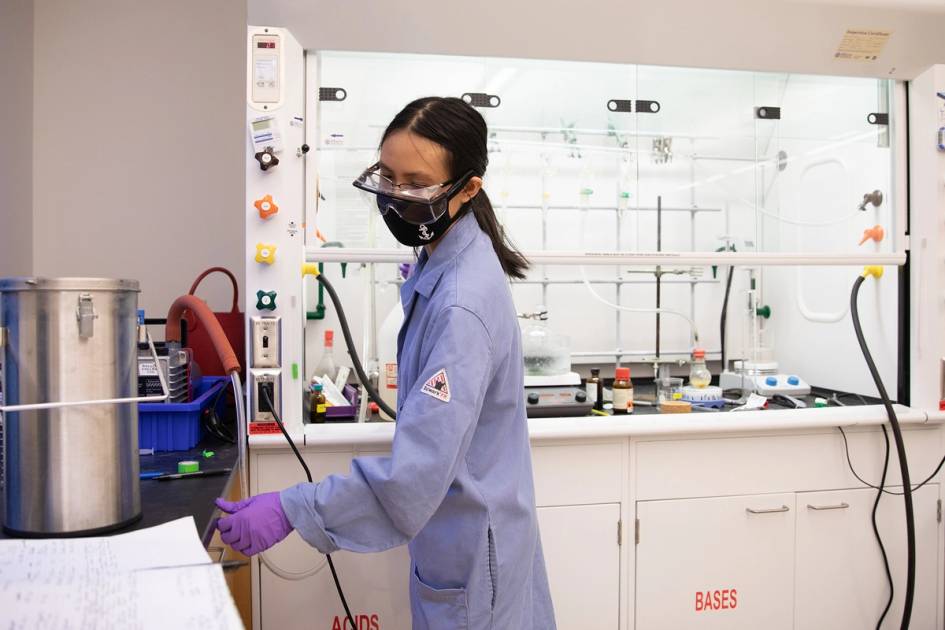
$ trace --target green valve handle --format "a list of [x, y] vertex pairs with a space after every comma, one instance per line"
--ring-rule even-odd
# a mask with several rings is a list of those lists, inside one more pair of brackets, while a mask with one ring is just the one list
[[257, 300], [256, 306], [257, 310], [267, 310], [272, 311], [276, 309], [276, 300], [277, 294], [274, 290], [268, 292], [260, 290], [256, 292]]
[[756, 315], [766, 318], [764, 319], [769, 319], [771, 315], [771, 309], [769, 305], [766, 305], [756, 308]]

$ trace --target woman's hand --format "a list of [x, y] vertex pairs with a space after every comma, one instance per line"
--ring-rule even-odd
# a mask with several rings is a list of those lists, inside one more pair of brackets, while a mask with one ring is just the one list
[[282, 507], [279, 492], [269, 492], [236, 502], [228, 502], [219, 497], [215, 502], [218, 508], [229, 515], [219, 520], [217, 526], [223, 542], [247, 556], [251, 556], [264, 551], [284, 539], [293, 529]]

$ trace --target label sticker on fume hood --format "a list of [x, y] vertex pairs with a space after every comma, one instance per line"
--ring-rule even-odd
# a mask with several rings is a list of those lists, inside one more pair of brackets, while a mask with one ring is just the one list
[[280, 434], [281, 431], [277, 423], [273, 422], [249, 422], [249, 435], [265, 435]]
[[835, 58], [848, 60], [863, 61], [875, 61], [878, 57], [891, 36], [892, 31], [865, 29], [847, 29], [835, 54]]

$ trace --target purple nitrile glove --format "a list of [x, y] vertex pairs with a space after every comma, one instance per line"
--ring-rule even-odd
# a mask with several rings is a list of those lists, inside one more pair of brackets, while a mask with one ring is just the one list
[[284, 539], [293, 529], [282, 507], [278, 491], [258, 495], [236, 502], [229, 502], [219, 498], [214, 501], [218, 508], [230, 515], [219, 520], [217, 524], [223, 542], [247, 556], [251, 556], [264, 551]]
[[411, 263], [400, 263], [398, 267], [401, 277], [406, 280], [409, 276], [413, 266]]

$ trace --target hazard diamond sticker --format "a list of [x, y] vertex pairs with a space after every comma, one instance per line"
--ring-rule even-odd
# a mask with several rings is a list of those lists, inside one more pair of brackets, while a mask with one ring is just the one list
[[449, 402], [451, 398], [447, 375], [445, 369], [441, 369], [430, 378], [423, 386], [421, 390], [424, 393], [443, 402]]

